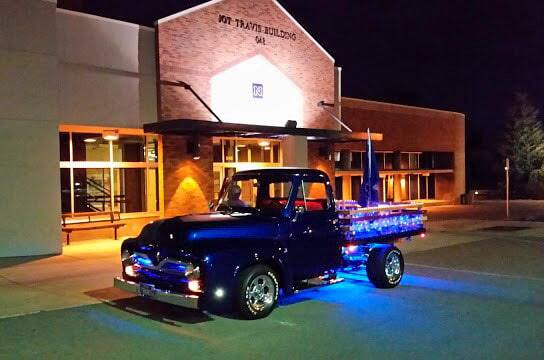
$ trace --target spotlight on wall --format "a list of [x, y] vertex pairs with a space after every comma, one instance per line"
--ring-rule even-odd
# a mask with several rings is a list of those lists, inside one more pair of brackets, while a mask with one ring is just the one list
[[297, 121], [293, 120], [288, 120], [285, 125], [286, 128], [296, 128], [297, 126]]
[[115, 141], [119, 139], [119, 134], [117, 130], [104, 130], [102, 134], [102, 138], [107, 141]]
[[193, 138], [188, 140], [187, 143], [187, 153], [191, 155], [194, 160], [199, 160], [200, 158], [200, 142], [198, 136], [194, 136]]

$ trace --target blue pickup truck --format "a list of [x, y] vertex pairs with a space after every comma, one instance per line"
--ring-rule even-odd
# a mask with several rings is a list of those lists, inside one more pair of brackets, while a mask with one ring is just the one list
[[218, 202], [213, 204], [211, 213], [180, 216], [153, 222], [144, 227], [139, 236], [125, 240], [121, 248], [122, 276], [114, 279], [115, 287], [155, 300], [190, 308], [219, 312], [234, 311], [245, 319], [265, 318], [275, 307], [279, 296], [287, 296], [304, 287], [313, 279], [329, 285], [338, 281], [337, 271], [344, 269], [365, 269], [370, 282], [380, 288], [394, 288], [402, 279], [404, 268], [403, 257], [399, 249], [393, 245], [396, 240], [425, 233], [421, 211], [395, 208], [351, 210], [347, 207], [339, 207], [335, 200], [328, 176], [320, 170], [297, 168], [272, 168], [238, 172], [223, 186]]

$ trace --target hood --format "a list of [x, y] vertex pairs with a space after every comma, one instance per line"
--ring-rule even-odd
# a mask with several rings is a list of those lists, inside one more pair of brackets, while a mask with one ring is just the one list
[[176, 256], [181, 252], [186, 251], [194, 254], [207, 252], [219, 249], [232, 248], [249, 245], [255, 240], [263, 240], [276, 238], [278, 233], [278, 219], [256, 215], [237, 213], [228, 214], [216, 212], [212, 213], [181, 216], [154, 222], [145, 226], [138, 238], [142, 250], [148, 248], [153, 251], [159, 250], [161, 257]]

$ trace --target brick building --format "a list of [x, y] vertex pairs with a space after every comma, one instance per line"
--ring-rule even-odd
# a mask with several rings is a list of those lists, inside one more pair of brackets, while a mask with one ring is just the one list
[[[0, 256], [51, 254], [62, 252], [61, 214], [119, 212], [125, 226], [120, 229], [120, 236], [136, 234], [146, 222], [157, 218], [207, 210], [208, 203], [217, 197], [223, 179], [237, 170], [259, 167], [298, 166], [320, 168], [327, 172], [335, 184], [338, 198], [356, 198], [362, 172], [363, 140], [370, 127], [381, 168], [381, 195], [384, 200], [442, 199], [455, 202], [464, 191], [464, 118], [462, 114], [341, 97], [341, 69], [335, 67], [334, 58], [294, 20], [276, 0], [214, 0], [159, 20], [152, 28], [57, 8], [55, 0], [24, 0], [0, 3], [0, 12], [6, 20], [0, 24], [0, 69], [6, 78], [0, 83], [0, 165], [3, 175], [2, 192]], [[73, 240], [111, 236], [109, 229], [74, 232]], [[345, 130], [334, 118], [341, 118], [354, 132]], [[190, 85], [203, 102], [185, 86], [180, 81]]]

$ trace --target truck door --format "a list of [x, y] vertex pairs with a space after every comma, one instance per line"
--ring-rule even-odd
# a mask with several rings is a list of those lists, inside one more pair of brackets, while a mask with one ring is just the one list
[[289, 248], [290, 259], [295, 277], [299, 279], [315, 277], [320, 275], [326, 270], [335, 268], [339, 265], [340, 253], [339, 239], [336, 224], [336, 214], [333, 205], [330, 187], [325, 180], [317, 179], [303, 179], [299, 186], [295, 202], [296, 214], [293, 221]]

